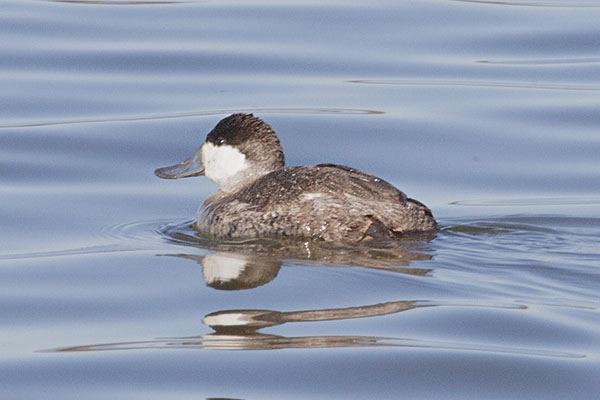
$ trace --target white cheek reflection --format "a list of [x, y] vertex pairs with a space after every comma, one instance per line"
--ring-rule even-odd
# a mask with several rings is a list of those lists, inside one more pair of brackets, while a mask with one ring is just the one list
[[235, 255], [220, 253], [213, 253], [205, 256], [202, 261], [204, 279], [207, 284], [220, 283], [225, 283], [239, 279], [245, 269], [248, 262], [246, 258], [240, 255]]
[[225, 314], [214, 315], [210, 315], [203, 318], [203, 323], [210, 326], [236, 326], [245, 325], [247, 318], [248, 317], [244, 318], [244, 314], [240, 313], [223, 313]]

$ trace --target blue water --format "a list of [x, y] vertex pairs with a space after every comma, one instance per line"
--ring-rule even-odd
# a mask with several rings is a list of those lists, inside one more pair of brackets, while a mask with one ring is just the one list
[[[595, 398], [600, 391], [600, 111], [600, 3], [596, 1], [537, 0], [504, 2], [429, 0], [415, 2], [125, 1], [0, 1], [0, 290], [0, 392], [2, 399], [161, 399], [216, 398], [260, 399], [437, 398]], [[383, 250], [260, 240], [241, 244], [212, 242], [196, 237], [189, 227], [197, 206], [217, 188], [206, 179], [159, 181], [152, 170], [187, 158], [220, 119], [233, 112], [253, 112], [271, 124], [280, 137], [289, 165], [338, 162], [375, 174], [431, 207], [443, 229], [432, 237], [416, 238]]]

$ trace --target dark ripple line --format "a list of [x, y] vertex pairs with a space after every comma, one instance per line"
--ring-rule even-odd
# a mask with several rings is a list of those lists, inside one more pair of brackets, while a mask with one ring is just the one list
[[565, 1], [560, 1], [556, 2], [545, 0], [547, 1], [508, 1], [486, 0], [451, 0], [458, 2], [473, 3], [493, 5], [522, 6], [520, 7], [535, 7], [558, 8], [595, 8], [600, 7], [595, 0], [591, 1], [579, 1], [575, 2]]
[[600, 63], [600, 57], [581, 57], [579, 58], [551, 58], [525, 59], [521, 60], [517, 59], [511, 60], [480, 60], [476, 61], [477, 63], [501, 65], [540, 65], [544, 66], [553, 65], [558, 65], [575, 64], [579, 65], [584, 64], [595, 64]]
[[483, 81], [449, 80], [397, 80], [359, 79], [357, 80], [349, 80], [348, 83], [380, 85], [424, 86], [439, 86], [462, 87], [498, 88], [515, 89], [548, 90], [583, 91], [600, 91], [600, 87], [571, 86], [567, 85], [551, 84], [534, 84], [514, 82]]
[[287, 337], [268, 335], [234, 336], [229, 335], [223, 336], [214, 334], [194, 337], [168, 338], [128, 342], [107, 343], [67, 347], [43, 350], [37, 352], [80, 352], [138, 350], [183, 348], [188, 349], [235, 350], [265, 350], [299, 348], [313, 349], [355, 347], [389, 347], [415, 349], [429, 349], [483, 353], [508, 354], [519, 356], [579, 359], [586, 358], [585, 354], [538, 349], [496, 346], [492, 345], [473, 345], [458, 343], [389, 337], [367, 336], [323, 336]]
[[185, 1], [157, 0], [90, 0], [37, 0], [44, 2], [76, 4], [95, 5], [159, 5], [187, 3], [204, 3], [208, 1], [197, 0], [193, 1], [189, 0]]
[[152, 239], [160, 239], [160, 228], [168, 221], [166, 220], [147, 220], [147, 221], [113, 224], [102, 227], [99, 232], [99, 236], [104, 238], [113, 239], [118, 243], [101, 245], [96, 245], [74, 248], [36, 252], [4, 254], [0, 254], [0, 261], [22, 259], [55, 257], [99, 254], [110, 253], [134, 252], [139, 251], [152, 250], [155, 243]]
[[52, 121], [6, 125], [0, 125], [0, 129], [10, 129], [53, 126], [83, 124], [104, 123], [127, 122], [173, 119], [229, 114], [237, 112], [258, 113], [285, 114], [323, 114], [346, 115], [372, 115], [383, 114], [386, 112], [378, 110], [358, 109], [315, 108], [250, 108], [248, 109], [227, 109], [169, 114], [161, 114], [141, 116], [117, 117], [102, 119], [86, 119], [71, 121]]
[[480, 207], [515, 207], [532, 206], [536, 207], [551, 206], [562, 206], [585, 205], [600, 205], [600, 198], [587, 197], [577, 198], [552, 198], [543, 198], [505, 199], [501, 200], [489, 199], [459, 200], [448, 203], [450, 205], [457, 206]]
[[8, 254], [0, 254], [0, 261], [40, 258], [58, 257], [69, 256], [86, 255], [110, 253], [119, 253], [149, 250], [145, 248], [131, 248], [121, 247], [114, 245], [101, 246], [93, 246], [61, 250], [41, 252], [20, 253]]

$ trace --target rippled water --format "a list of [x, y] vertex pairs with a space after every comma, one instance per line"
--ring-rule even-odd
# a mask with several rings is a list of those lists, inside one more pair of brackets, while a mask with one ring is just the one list
[[[0, 3], [0, 320], [0, 383], [2, 398], [147, 398], [524, 398], [595, 398], [599, 392], [600, 348], [600, 112], [600, 3], [593, 1], [534, 0], [501, 2], [438, 0], [413, 2], [283, 2], [25, 1]], [[189, 226], [197, 207], [216, 187], [206, 180], [160, 181], [151, 172], [188, 156], [221, 117], [237, 111], [255, 112], [278, 131], [289, 164], [344, 163], [380, 176], [431, 207], [443, 228], [439, 233], [382, 247], [356, 247], [266, 239], [225, 243], [199, 238]]]

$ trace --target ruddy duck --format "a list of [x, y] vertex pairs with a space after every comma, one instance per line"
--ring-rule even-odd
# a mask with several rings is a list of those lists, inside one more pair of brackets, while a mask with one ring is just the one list
[[340, 242], [360, 242], [365, 240], [398, 238], [408, 233], [434, 231], [437, 225], [432, 213], [424, 204], [410, 198], [387, 182], [374, 176], [343, 165], [326, 164], [285, 167], [283, 150], [272, 127], [252, 114], [234, 114], [222, 119], [207, 136], [205, 142], [194, 155], [177, 165], [156, 169], [155, 173], [159, 178], [172, 179], [204, 175], [219, 186], [220, 190], [208, 197], [197, 213], [195, 227], [200, 233], [222, 239], [269, 237], [275, 236], [309, 238]]

